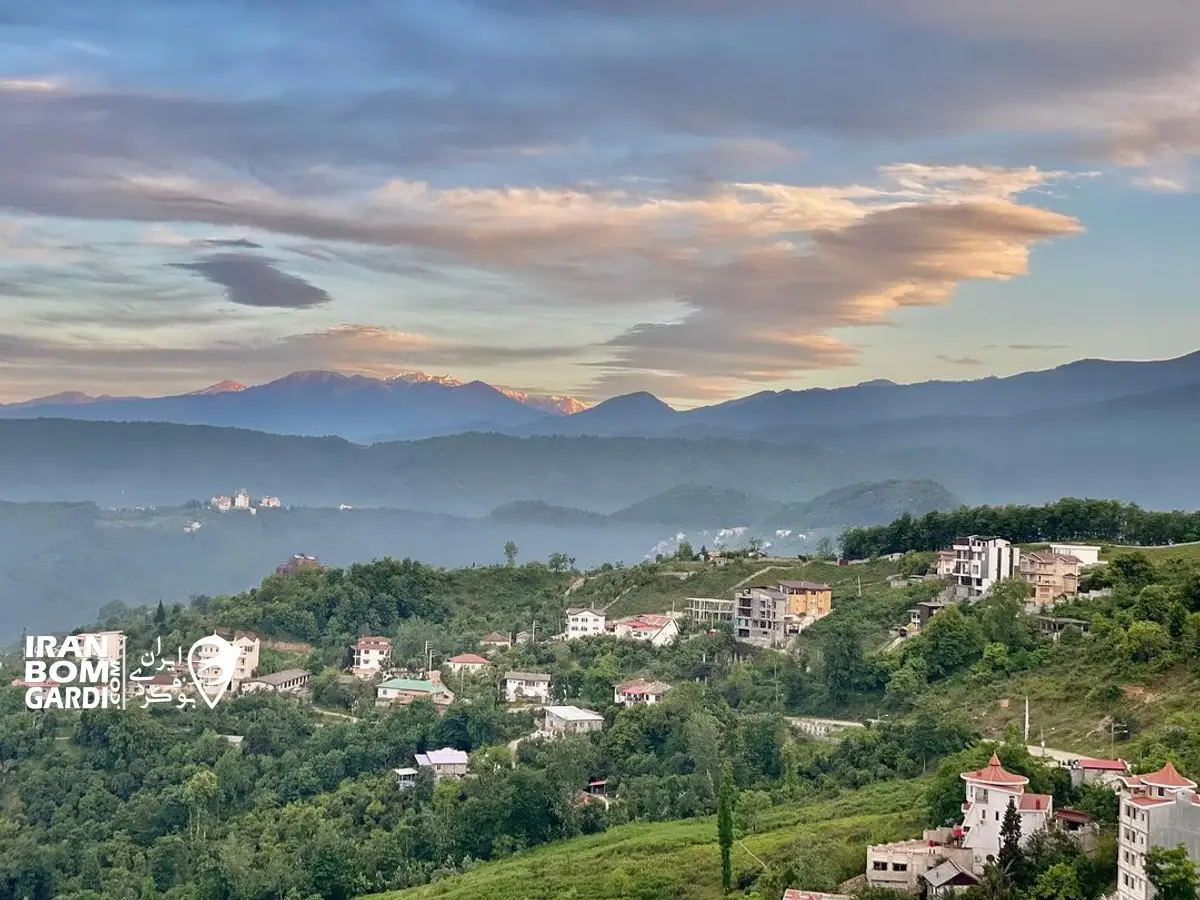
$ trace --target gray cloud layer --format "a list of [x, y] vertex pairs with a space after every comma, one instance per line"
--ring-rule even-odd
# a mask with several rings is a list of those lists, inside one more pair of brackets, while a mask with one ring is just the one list
[[270, 261], [249, 254], [225, 253], [211, 256], [195, 262], [173, 264], [178, 268], [193, 272], [222, 287], [231, 303], [254, 307], [294, 309], [307, 309], [327, 303], [332, 299], [328, 293], [304, 280], [281, 271]]

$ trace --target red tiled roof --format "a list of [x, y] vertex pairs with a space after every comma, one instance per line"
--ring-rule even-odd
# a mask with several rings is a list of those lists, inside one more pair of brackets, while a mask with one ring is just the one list
[[1008, 772], [1001, 765], [998, 756], [994, 752], [987, 767], [983, 769], [962, 774], [961, 777], [965, 780], [977, 781], [991, 785], [1004, 786], [1022, 786], [1028, 783], [1028, 778]]
[[454, 656], [447, 661], [451, 663], [470, 664], [490, 664], [487, 659], [476, 654], [467, 653]]
[[1028, 811], [1049, 810], [1052, 802], [1052, 795], [1040, 794], [1024, 793], [1020, 799], [1019, 810]]
[[1129, 802], [1138, 806], [1156, 806], [1161, 804], [1173, 802], [1172, 798], [1166, 797], [1150, 797], [1140, 796], [1129, 798]]
[[1142, 783], [1157, 787], [1180, 788], [1196, 788], [1196, 783], [1182, 776], [1169, 760], [1163, 768], [1157, 772], [1140, 776]]
[[1079, 760], [1079, 766], [1084, 769], [1102, 771], [1116, 771], [1123, 772], [1128, 769], [1128, 764], [1123, 760], [1107, 760], [1084, 758]]
[[481, 640], [486, 643], [510, 643], [510, 638], [495, 632], [491, 632], [483, 637]]
[[1087, 824], [1092, 821], [1091, 816], [1084, 812], [1078, 810], [1061, 808], [1055, 812], [1055, 818], [1064, 821], [1080, 824]]
[[358, 649], [363, 649], [381, 647], [391, 648], [391, 639], [384, 637], [375, 637], [367, 636], [359, 639], [355, 646]]

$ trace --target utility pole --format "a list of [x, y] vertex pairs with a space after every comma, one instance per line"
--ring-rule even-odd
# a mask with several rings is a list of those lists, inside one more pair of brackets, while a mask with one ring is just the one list
[[433, 646], [432, 641], [425, 641], [425, 654], [427, 662], [426, 678], [432, 670]]
[[536, 645], [536, 628], [537, 622], [535, 617], [532, 621], [532, 625], [531, 636], [530, 641], [531, 645]]
[[1115, 735], [1118, 728], [1121, 729], [1123, 735], [1127, 734], [1128, 729], [1126, 723], [1116, 723], [1114, 719], [1111, 725], [1110, 755], [1115, 756]]
[[861, 598], [862, 594], [861, 575], [857, 575], [857, 592], [859, 597]]
[[1029, 710], [1029, 699], [1026, 695], [1025, 702], [1024, 725], [1024, 744], [1027, 746], [1029, 742], [1029, 731], [1030, 727]]

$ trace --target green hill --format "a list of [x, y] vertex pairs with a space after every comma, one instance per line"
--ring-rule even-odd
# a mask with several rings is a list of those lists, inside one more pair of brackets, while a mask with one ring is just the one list
[[[530, 851], [427, 886], [375, 896], [375, 900], [474, 900], [485, 897], [489, 900], [629, 900], [633, 898], [671, 898], [675, 900], [716, 900], [722, 896], [719, 852], [715, 817], [618, 826], [601, 835], [578, 838]], [[747, 882], [762, 870], [758, 859], [773, 867], [791, 864], [809, 889], [833, 891], [840, 882], [863, 873], [867, 844], [907, 838], [922, 830], [924, 811], [920, 800], [925, 782], [918, 780], [882, 784], [817, 802], [781, 805], [764, 813], [757, 832], [734, 847], [734, 872]]]

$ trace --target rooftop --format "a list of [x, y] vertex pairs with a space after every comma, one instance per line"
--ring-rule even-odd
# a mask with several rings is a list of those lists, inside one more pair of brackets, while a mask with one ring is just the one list
[[301, 678], [306, 678], [310, 677], [310, 673], [304, 670], [292, 668], [275, 673], [261, 676], [251, 679], [252, 682], [264, 683], [276, 686]]
[[832, 586], [828, 584], [808, 581], [784, 581], [779, 583], [781, 587], [787, 590], [808, 591], [821, 591], [832, 590]]
[[1154, 773], [1141, 775], [1140, 780], [1144, 784], [1156, 787], [1173, 788], [1196, 788], [1196, 782], [1186, 778], [1180, 774], [1172, 763], [1168, 761], [1163, 768]]
[[1124, 772], [1128, 770], [1129, 764], [1123, 760], [1108, 760], [1084, 758], [1078, 761], [1079, 767], [1086, 770], [1105, 771], [1113, 771]]
[[597, 712], [572, 706], [548, 706], [544, 708], [546, 714], [567, 721], [581, 722], [603, 720], [603, 716]]
[[1050, 810], [1052, 803], [1052, 795], [1025, 793], [1021, 796], [1018, 808], [1022, 811], [1031, 811]]
[[566, 615], [571, 616], [586, 614], [591, 614], [591, 615], [603, 618], [605, 614], [601, 611], [590, 608], [573, 608], [575, 607], [566, 609]]
[[510, 643], [510, 637], [494, 632], [492, 632], [485, 635], [481, 640], [481, 642], [488, 643]]
[[419, 766], [466, 765], [469, 761], [468, 754], [463, 751], [447, 747], [439, 750], [431, 750], [425, 753], [419, 753], [414, 756]]
[[946, 860], [924, 874], [924, 878], [929, 885], [936, 888], [943, 887], [956, 881], [972, 884], [978, 884], [978, 878], [972, 873], [960, 867], [953, 860]]
[[648, 682], [640, 678], [625, 682], [617, 686], [617, 692], [624, 694], [652, 694], [659, 695], [664, 693], [671, 687], [663, 682]]
[[380, 683], [377, 688], [392, 690], [413, 692], [440, 693], [445, 691], [445, 686], [422, 680], [403, 678], [392, 678]]
[[1002, 766], [997, 754], [993, 753], [988, 766], [980, 770], [964, 773], [960, 776], [965, 780], [982, 782], [980, 783], [1002, 787], [1014, 787], [1023, 786], [1028, 783], [1028, 778], [1008, 772]]
[[468, 653], [465, 653], [449, 658], [448, 663], [456, 664], [490, 665], [489, 661], [485, 658], [476, 654]]
[[550, 674], [513, 671], [505, 672], [505, 680], [518, 680], [530, 682], [549, 682], [551, 678]]

